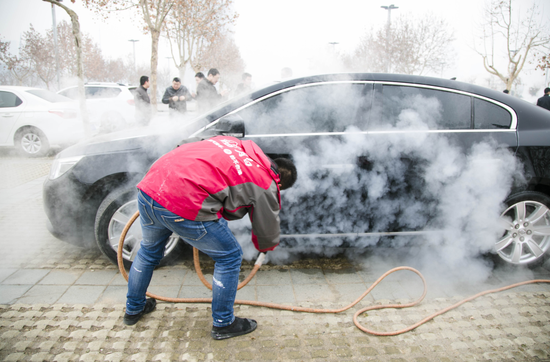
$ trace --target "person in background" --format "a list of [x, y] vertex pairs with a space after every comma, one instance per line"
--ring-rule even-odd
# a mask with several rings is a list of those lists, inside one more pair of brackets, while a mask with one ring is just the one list
[[143, 238], [129, 273], [126, 309], [123, 321], [127, 325], [135, 325], [144, 315], [154, 311], [156, 304], [156, 299], [145, 297], [155, 268], [163, 257], [167, 241], [174, 232], [187, 243], [211, 257], [215, 262], [212, 286], [212, 311], [213, 325], [211, 331], [212, 338], [217, 340], [229, 338], [249, 333], [256, 329], [257, 322], [251, 319], [236, 317], [233, 312], [243, 254], [241, 247], [229, 228], [227, 220], [238, 220], [248, 214], [251, 221], [253, 246], [261, 252], [273, 250], [280, 242], [280, 223], [279, 214], [281, 207], [280, 191], [292, 187], [297, 178], [296, 167], [290, 159], [282, 158], [272, 160], [252, 141], [226, 136], [217, 136], [206, 140], [190, 139], [155, 162], [138, 185], [138, 206]]
[[509, 94], [509, 90], [507, 89], [506, 89], [502, 91], [504, 92], [502, 93]]
[[544, 89], [544, 95], [537, 100], [537, 106], [539, 106], [548, 110], [550, 110], [550, 87], [549, 89], [548, 87]]
[[237, 89], [235, 95], [238, 95], [242, 93], [246, 93], [251, 91], [252, 89], [251, 85], [252, 81], [252, 75], [248, 73], [243, 73], [242, 78], [242, 83], [240, 83], [237, 87]]
[[205, 78], [205, 77], [203, 73], [201, 72], [197, 72], [195, 75], [196, 86], [197, 85]]
[[152, 110], [149, 96], [146, 90], [150, 87], [149, 76], [140, 76], [140, 86], [136, 90], [134, 94], [135, 110], [136, 123], [139, 125], [145, 126], [149, 125], [152, 115]]
[[287, 79], [289, 79], [293, 77], [293, 72], [291, 68], [287, 67], [281, 69], [281, 80], [283, 81]]
[[225, 95], [226, 91], [222, 91], [220, 95], [215, 87], [218, 82], [221, 76], [219, 70], [213, 68], [208, 71], [207, 77], [201, 80], [197, 87], [197, 92], [196, 99], [198, 103], [198, 107], [200, 112], [205, 112], [209, 110], [219, 103]]
[[191, 98], [191, 96], [186, 87], [181, 85], [181, 81], [179, 77], [175, 77], [172, 82], [171, 86], [167, 88], [161, 101], [165, 104], [169, 104], [169, 108], [170, 116], [172, 116], [185, 113], [187, 110], [187, 100]]
[[[195, 89], [197, 89], [199, 84], [205, 77], [203, 73], [201, 72], [197, 72], [195, 75], [195, 80], [196, 82]], [[194, 99], [196, 98], [196, 93], [193, 93], [191, 94]]]

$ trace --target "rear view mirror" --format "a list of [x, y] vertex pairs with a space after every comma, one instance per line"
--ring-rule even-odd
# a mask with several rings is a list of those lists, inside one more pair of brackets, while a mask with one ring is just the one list
[[241, 116], [235, 115], [230, 115], [220, 119], [216, 125], [209, 130], [219, 135], [230, 136], [238, 138], [244, 137], [245, 133], [245, 129], [244, 122]]

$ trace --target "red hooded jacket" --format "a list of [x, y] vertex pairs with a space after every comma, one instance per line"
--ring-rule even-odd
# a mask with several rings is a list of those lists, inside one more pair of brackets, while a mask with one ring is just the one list
[[280, 181], [275, 165], [253, 141], [242, 141], [236, 138], [227, 136], [218, 136], [203, 141], [184, 144], [168, 153], [155, 162], [137, 187], [170, 211], [186, 219], [196, 221], [211, 221], [222, 217], [228, 220], [242, 219], [248, 212], [252, 225], [252, 241], [259, 251], [273, 250], [279, 244], [280, 228], [279, 221], [280, 197], [278, 185]]

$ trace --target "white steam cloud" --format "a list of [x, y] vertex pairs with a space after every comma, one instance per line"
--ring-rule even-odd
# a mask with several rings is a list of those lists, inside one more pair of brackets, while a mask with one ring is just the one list
[[[298, 180], [293, 188], [282, 192], [281, 224], [283, 235], [282, 244], [274, 251], [268, 253], [268, 260], [275, 263], [287, 263], [304, 254], [329, 256], [343, 252], [352, 257], [361, 257], [360, 248], [377, 245], [373, 253], [394, 253], [404, 257], [404, 262], [420, 269], [429, 268], [447, 276], [466, 274], [474, 281], [484, 281], [490, 273], [490, 264], [479, 256], [492, 250], [494, 243], [502, 234], [503, 230], [499, 218], [503, 209], [503, 203], [515, 182], [522, 182], [521, 165], [508, 148], [489, 139], [477, 142], [471, 147], [464, 147], [458, 140], [459, 134], [432, 133], [426, 132], [440, 116], [438, 100], [416, 96], [402, 101], [406, 108], [399, 114], [394, 126], [382, 125], [371, 133], [361, 133], [355, 128], [348, 128], [344, 136], [319, 137], [316, 144], [297, 147], [292, 155], [298, 170]], [[257, 254], [249, 242], [249, 230], [244, 231], [245, 223], [230, 225], [243, 246], [246, 259], [253, 259]], [[381, 233], [400, 230], [406, 234], [388, 236]], [[314, 234], [307, 237], [288, 237], [288, 234]]]

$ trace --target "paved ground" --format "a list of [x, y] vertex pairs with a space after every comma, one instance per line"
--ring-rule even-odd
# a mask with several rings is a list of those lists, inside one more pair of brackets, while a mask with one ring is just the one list
[[[353, 325], [352, 316], [359, 306], [389, 303], [407, 303], [421, 294], [421, 284], [412, 273], [393, 274], [354, 308], [339, 314], [308, 314], [236, 305], [237, 315], [255, 318], [259, 323], [258, 330], [252, 334], [224, 341], [213, 341], [210, 337], [210, 309], [208, 304], [182, 304], [158, 303], [157, 310], [132, 327], [123, 326], [125, 282], [113, 265], [96, 250], [87, 250], [59, 241], [47, 232], [42, 204], [41, 187], [53, 158], [28, 160], [19, 158], [4, 150], [0, 154], [0, 248], [0, 360], [9, 361], [245, 361], [269, 360], [282, 361], [504, 361], [550, 361], [550, 284], [530, 285], [477, 299], [435, 319], [406, 334], [392, 337], [378, 337], [363, 333]], [[367, 254], [362, 262], [339, 256], [332, 258], [306, 258], [284, 265], [265, 265], [248, 286], [239, 291], [237, 298], [322, 308], [340, 308], [354, 300], [387, 269], [401, 264], [398, 259], [374, 257]], [[467, 278], [449, 281], [426, 269], [429, 288], [427, 298], [417, 307], [401, 310], [393, 309], [369, 312], [360, 318], [362, 323], [375, 330], [386, 331], [400, 329], [479, 291], [503, 286], [513, 282], [538, 278], [550, 279], [548, 266], [531, 271], [496, 269], [475, 283], [469, 283]], [[176, 264], [156, 270], [151, 288], [152, 292], [171, 297], [209, 297], [208, 290], [203, 287], [193, 271], [190, 255], [182, 255]], [[211, 271], [211, 264], [205, 259], [203, 263], [207, 276]], [[243, 277], [251, 267], [251, 263], [244, 263]], [[476, 273], [465, 269], [463, 274]]]

